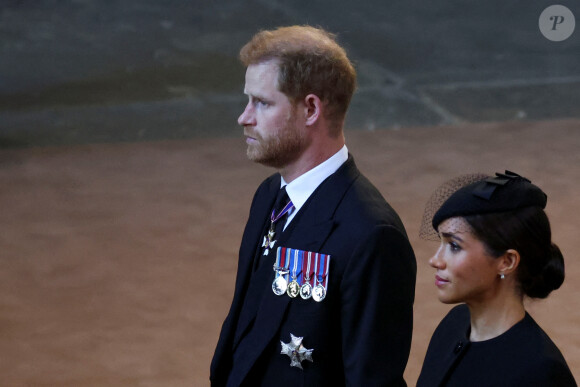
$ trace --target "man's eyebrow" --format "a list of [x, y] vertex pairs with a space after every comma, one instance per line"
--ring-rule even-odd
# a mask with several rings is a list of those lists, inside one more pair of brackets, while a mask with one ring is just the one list
[[256, 99], [262, 100], [266, 100], [266, 98], [258, 93], [254, 93], [250, 91], [244, 90], [244, 94], [251, 98]]

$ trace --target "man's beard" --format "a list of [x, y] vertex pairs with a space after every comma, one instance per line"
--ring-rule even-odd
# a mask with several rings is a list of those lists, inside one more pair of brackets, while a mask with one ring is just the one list
[[277, 133], [265, 139], [254, 133], [258, 144], [248, 145], [247, 152], [247, 156], [250, 160], [273, 168], [280, 169], [295, 161], [300, 157], [307, 145], [307, 140], [303, 134], [294, 126], [294, 119], [289, 119], [283, 127], [277, 131]]

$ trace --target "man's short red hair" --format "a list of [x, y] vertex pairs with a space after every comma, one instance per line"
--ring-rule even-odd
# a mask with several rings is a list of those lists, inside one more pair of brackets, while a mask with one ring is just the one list
[[326, 106], [326, 117], [338, 124], [338, 130], [342, 130], [342, 122], [344, 118], [356, 86], [356, 72], [345, 51], [336, 41], [334, 35], [321, 29], [308, 26], [290, 26], [257, 33], [240, 51], [240, 59], [245, 66], [273, 59], [279, 60], [279, 70], [278, 89], [286, 95], [295, 103], [303, 99], [309, 94], [316, 94]]

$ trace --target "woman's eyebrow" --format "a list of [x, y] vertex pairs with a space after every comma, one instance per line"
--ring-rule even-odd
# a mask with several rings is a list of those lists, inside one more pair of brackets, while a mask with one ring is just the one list
[[463, 239], [461, 238], [456, 234], [452, 232], [442, 232], [440, 233], [442, 237], [449, 238], [457, 240], [461, 242], [463, 242]]

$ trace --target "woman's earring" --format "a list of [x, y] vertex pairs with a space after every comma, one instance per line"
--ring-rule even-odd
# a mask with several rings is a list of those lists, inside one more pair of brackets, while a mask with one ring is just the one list
[[505, 275], [503, 273], [501, 274], [500, 275], [500, 279], [503, 279], [501, 280], [505, 279]]

